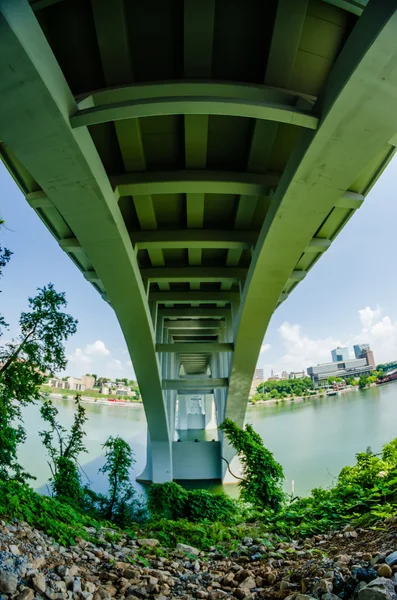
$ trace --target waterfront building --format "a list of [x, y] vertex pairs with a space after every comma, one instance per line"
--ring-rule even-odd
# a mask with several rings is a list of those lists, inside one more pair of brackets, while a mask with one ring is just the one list
[[355, 358], [363, 358], [363, 356], [366, 350], [369, 350], [370, 348], [369, 344], [365, 343], [363, 344], [357, 344], [353, 346], [354, 354], [355, 354]]
[[302, 371], [296, 372], [290, 372], [288, 378], [291, 379], [299, 379], [305, 377], [306, 375], [303, 369]]
[[369, 375], [373, 369], [372, 365], [369, 365], [366, 358], [362, 358], [358, 359], [350, 359], [345, 361], [324, 363], [313, 366], [308, 368], [307, 371], [312, 380], [315, 385], [320, 385], [326, 383], [329, 377], [339, 377], [343, 378], [350, 377], [358, 378], [362, 375]]
[[356, 358], [366, 358], [367, 362], [367, 364], [373, 366], [374, 369], [376, 364], [375, 361], [373, 352], [371, 349], [369, 344], [368, 343], [364, 343], [362, 344], [358, 344], [354, 345], [354, 353]]
[[367, 364], [373, 367], [374, 370], [376, 366], [373, 351], [369, 348], [364, 351], [364, 354], [367, 361]]
[[95, 383], [95, 378], [91, 375], [85, 375], [81, 377], [81, 381], [85, 387], [85, 389], [91, 389], [94, 387]]
[[49, 379], [49, 381], [44, 385], [47, 385], [54, 388], [61, 389], [79, 391], [84, 391], [86, 388], [84, 384], [81, 379], [76, 378], [72, 377], [69, 377], [65, 380], [53, 377]]
[[332, 361], [335, 362], [343, 361], [347, 361], [350, 359], [348, 347], [338, 347], [337, 348], [331, 351]]

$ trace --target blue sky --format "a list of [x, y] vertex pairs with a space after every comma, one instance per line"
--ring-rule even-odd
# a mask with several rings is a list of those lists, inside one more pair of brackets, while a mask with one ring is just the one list
[[[397, 278], [394, 272], [394, 259], [397, 249], [397, 157], [391, 163], [362, 206], [306, 278], [274, 315], [264, 340], [263, 350], [257, 365], [264, 368], [267, 377], [272, 369], [277, 373], [283, 370], [299, 370], [316, 363], [331, 360], [330, 350], [337, 345], [348, 345], [352, 351], [352, 343], [369, 342], [373, 348], [377, 362], [397, 359]], [[100, 297], [59, 247], [51, 235], [27, 203], [4, 167], [0, 163], [0, 214], [6, 221], [6, 228], [1, 231], [1, 242], [15, 253], [5, 271], [1, 286], [0, 307], [11, 326], [9, 337], [17, 333], [18, 315], [27, 307], [27, 296], [35, 294], [36, 288], [51, 281], [58, 291], [66, 291], [69, 312], [79, 320], [78, 333], [66, 344], [69, 361], [67, 373], [76, 376], [91, 372], [112, 377], [133, 377], [133, 370], [122, 334], [113, 311]]]

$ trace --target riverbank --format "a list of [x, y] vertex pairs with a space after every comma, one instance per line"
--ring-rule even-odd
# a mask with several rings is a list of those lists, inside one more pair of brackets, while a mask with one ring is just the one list
[[323, 600], [355, 599], [360, 600], [395, 600], [397, 588], [397, 537], [396, 524], [392, 522], [384, 523], [381, 532], [348, 526], [342, 531], [316, 536], [307, 540], [287, 541], [276, 535], [246, 536], [231, 548], [208, 548], [203, 551], [180, 542], [172, 548], [162, 546], [157, 538], [135, 537], [110, 528], [85, 527], [85, 539], [78, 537], [74, 543], [62, 545], [35, 528], [15, 520], [11, 523], [0, 522], [0, 590], [3, 599], [30, 600], [102, 600], [147, 599], [164, 600], [197, 598], [203, 600], [249, 599], [308, 600], [315, 598]]
[[[334, 397], [351, 392], [355, 392], [359, 391], [358, 386], [348, 386], [348, 387], [338, 390], [336, 395], [326, 393], [328, 392], [311, 394], [307, 396], [301, 396], [297, 397], [293, 396], [289, 396], [284, 398], [277, 398], [266, 400], [259, 400], [255, 402], [249, 400], [248, 405], [251, 406], [260, 406], [273, 405], [286, 402], [303, 402], [326, 397], [330, 396]], [[376, 384], [369, 384], [366, 389], [376, 387]]]
[[[133, 407], [142, 407], [143, 405], [141, 401], [135, 401], [137, 402], [129, 401], [125, 401], [119, 400], [115, 401], [111, 401], [105, 398], [98, 398], [90, 397], [82, 395], [80, 399], [82, 403], [104, 405], [110, 406]], [[74, 401], [75, 396], [62, 394], [49, 393], [48, 396], [51, 398], [59, 400], [67, 400]]]

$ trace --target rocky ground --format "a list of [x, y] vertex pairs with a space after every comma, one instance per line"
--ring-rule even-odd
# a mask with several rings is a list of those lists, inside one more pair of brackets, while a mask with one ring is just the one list
[[[91, 531], [95, 544], [80, 539], [73, 547], [62, 547], [42, 533], [19, 521], [10, 525], [0, 521], [0, 600], [120, 600], [170, 600], [174, 598], [220, 600], [227, 598], [308, 600], [313, 597], [322, 600], [354, 599], [359, 600], [397, 600], [397, 523], [389, 521], [379, 530], [354, 529], [348, 526], [341, 532], [282, 544], [270, 535], [262, 539], [245, 538], [240, 547], [226, 558], [213, 547], [206, 552], [179, 543], [175, 550], [164, 549], [162, 553], [158, 540], [122, 538], [111, 544], [112, 530]], [[146, 553], [142, 564], [138, 558], [142, 553]]]

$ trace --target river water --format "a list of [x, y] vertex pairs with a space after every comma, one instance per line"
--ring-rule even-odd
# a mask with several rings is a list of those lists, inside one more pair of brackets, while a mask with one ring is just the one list
[[[354, 463], [355, 454], [370, 446], [374, 452], [379, 452], [383, 444], [397, 436], [397, 383], [392, 383], [360, 391], [355, 391], [336, 396], [298, 402], [281, 402], [277, 404], [248, 407], [247, 419], [261, 435], [265, 444], [283, 466], [286, 478], [285, 489], [290, 492], [293, 479], [296, 493], [300, 495], [306, 494], [314, 487], [331, 485], [343, 466]], [[141, 474], [145, 464], [147, 428], [143, 408], [139, 405], [129, 407], [105, 405], [87, 403], [86, 442], [88, 453], [81, 455], [80, 460], [84, 473], [83, 478], [88, 477], [96, 491], [106, 491], [106, 479], [97, 471], [103, 464], [102, 444], [109, 435], [119, 435], [128, 441], [134, 450], [136, 461], [134, 476]], [[42, 445], [38, 432], [44, 428], [39, 412], [39, 406], [30, 406], [25, 408], [23, 412], [27, 434], [27, 440], [20, 450], [20, 459], [24, 467], [38, 478], [34, 484], [37, 489], [44, 491], [49, 475], [46, 452]], [[53, 401], [59, 411], [60, 421], [67, 427], [72, 423], [74, 412], [74, 401], [61, 399]], [[235, 486], [226, 485], [225, 491], [235, 495]]]

